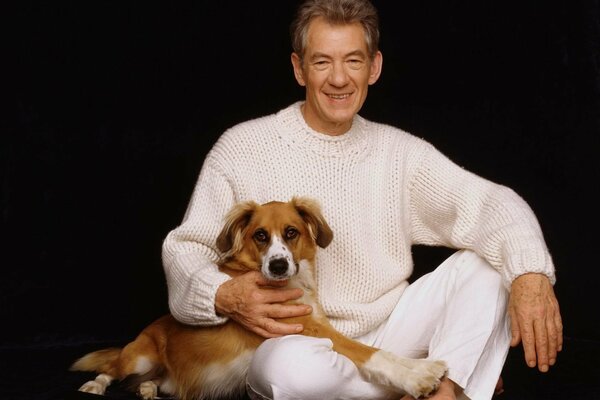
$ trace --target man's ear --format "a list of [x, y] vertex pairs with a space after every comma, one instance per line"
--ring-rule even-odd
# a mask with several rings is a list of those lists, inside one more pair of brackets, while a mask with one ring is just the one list
[[383, 57], [381, 51], [377, 51], [377, 52], [373, 58], [370, 63], [370, 71], [368, 83], [372, 85], [377, 82], [380, 76], [382, 71]]
[[302, 67], [302, 61], [298, 54], [294, 52], [291, 55], [291, 61], [293, 66], [294, 74], [295, 77], [297, 81], [300, 86], [306, 86], [306, 83], [304, 79], [304, 75]]
[[222, 253], [228, 255], [234, 254], [240, 251], [243, 243], [242, 238], [243, 231], [249, 223], [252, 216], [258, 205], [252, 201], [248, 201], [234, 205], [225, 218], [225, 224], [216, 241], [217, 248]]

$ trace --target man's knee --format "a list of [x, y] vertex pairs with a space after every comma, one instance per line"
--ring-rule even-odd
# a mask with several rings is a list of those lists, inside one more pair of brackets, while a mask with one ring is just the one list
[[474, 285], [482, 289], [481, 291], [485, 293], [498, 293], [503, 294], [507, 292], [506, 288], [504, 284], [502, 275], [486, 260], [472, 251], [467, 250], [463, 250], [454, 254], [457, 256], [456, 265], [460, 272], [459, 273], [462, 277], [463, 284]]
[[305, 399], [318, 398], [325, 398], [318, 396], [334, 393], [337, 385], [339, 385], [334, 366], [338, 354], [332, 351], [332, 342], [328, 339], [321, 339], [298, 335], [291, 335], [280, 338], [267, 340], [258, 348], [251, 363], [247, 381], [249, 388], [261, 396], [268, 398], [280, 397], [285, 398], [294, 398], [295, 394]]

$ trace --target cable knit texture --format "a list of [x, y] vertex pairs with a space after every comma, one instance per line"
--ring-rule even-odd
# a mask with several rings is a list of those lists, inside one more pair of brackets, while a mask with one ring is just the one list
[[317, 258], [317, 280], [324, 309], [337, 329], [350, 336], [361, 335], [375, 328], [387, 318], [408, 284], [407, 279], [413, 271], [411, 247], [414, 243], [475, 250], [503, 275], [507, 287], [519, 275], [529, 272], [544, 273], [555, 283], [554, 267], [537, 220], [527, 203], [511, 190], [484, 179], [457, 166], [428, 143], [396, 128], [355, 117], [351, 130], [340, 136], [323, 135], [309, 128], [302, 117], [299, 101], [275, 114], [242, 123], [226, 131], [207, 155], [186, 214], [181, 225], [169, 233], [163, 244], [163, 259], [169, 290], [170, 309], [176, 318], [188, 324], [211, 325], [222, 323], [225, 319], [215, 313], [214, 300], [217, 287], [229, 278], [215, 267], [219, 255], [214, 242], [224, 222], [224, 215], [238, 201], [252, 200], [262, 203], [274, 200], [287, 201], [293, 196], [310, 196], [318, 201], [334, 233], [334, 240], [328, 248], [319, 250]]

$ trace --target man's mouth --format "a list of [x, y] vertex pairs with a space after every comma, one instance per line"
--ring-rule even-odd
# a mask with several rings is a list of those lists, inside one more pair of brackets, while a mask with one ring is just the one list
[[351, 94], [328, 94], [328, 98], [329, 97], [335, 100], [343, 100], [351, 96], [349, 95]]

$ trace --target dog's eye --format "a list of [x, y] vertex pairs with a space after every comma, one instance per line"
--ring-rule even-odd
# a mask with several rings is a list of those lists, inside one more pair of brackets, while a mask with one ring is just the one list
[[294, 239], [298, 236], [299, 232], [294, 228], [288, 228], [285, 233], [287, 239], [289, 240]]
[[255, 240], [260, 243], [263, 243], [267, 242], [268, 238], [267, 234], [266, 232], [262, 230], [259, 230], [255, 232], [253, 237], [254, 237]]

